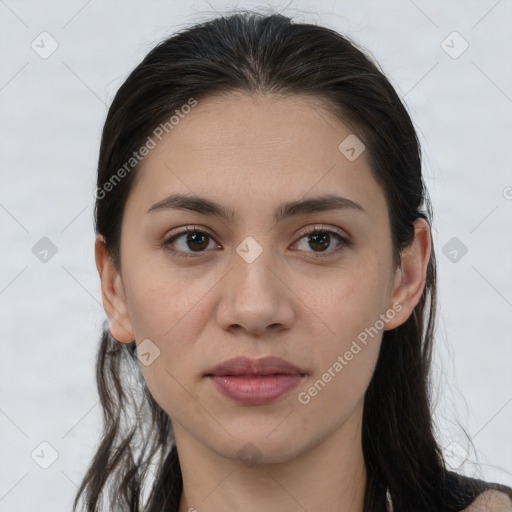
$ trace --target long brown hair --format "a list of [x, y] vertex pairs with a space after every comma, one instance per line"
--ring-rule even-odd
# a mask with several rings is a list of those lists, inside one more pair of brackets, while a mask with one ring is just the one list
[[[410, 116], [391, 84], [370, 57], [351, 40], [330, 29], [306, 23], [297, 23], [280, 14], [265, 15], [246, 11], [210, 20], [182, 31], [158, 44], [131, 73], [115, 95], [104, 126], [99, 157], [95, 219], [96, 233], [104, 236], [109, 254], [116, 265], [120, 264], [119, 243], [123, 210], [138, 167], [127, 168], [126, 164], [154, 131], [192, 98], [199, 102], [207, 96], [233, 91], [260, 93], [309, 95], [323, 101], [365, 144], [373, 173], [385, 193], [396, 259], [399, 265], [401, 250], [413, 240], [415, 219], [423, 216], [430, 224], [432, 213], [422, 176], [420, 147]], [[384, 334], [376, 369], [365, 395], [363, 420], [362, 443], [367, 475], [364, 511], [372, 510], [377, 494], [387, 485], [393, 498], [395, 512], [450, 510], [450, 497], [443, 487], [446, 470], [440, 449], [433, 434], [429, 379], [435, 318], [436, 286], [435, 256], [432, 249], [423, 294], [413, 313], [404, 324]], [[170, 419], [154, 400], [146, 387], [135, 351], [135, 342], [122, 345], [104, 327], [97, 362], [97, 383], [104, 417], [103, 436], [75, 499], [74, 511], [82, 497], [87, 511], [99, 511], [103, 503], [109, 511], [177, 512], [182, 486], [182, 479]], [[119, 180], [119, 169], [124, 167], [126, 171]]]

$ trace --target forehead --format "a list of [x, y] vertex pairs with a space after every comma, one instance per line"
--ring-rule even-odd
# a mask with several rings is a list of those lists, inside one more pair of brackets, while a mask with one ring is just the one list
[[338, 193], [368, 206], [370, 211], [386, 208], [382, 191], [373, 176], [364, 150], [357, 158], [347, 158], [344, 141], [358, 140], [352, 130], [329, 110], [320, 100], [303, 96], [251, 95], [231, 93], [199, 100], [196, 106], [181, 115], [170, 130], [146, 157], [139, 169], [132, 200], [141, 203], [155, 202], [171, 193], [176, 192], [206, 196], [225, 204], [232, 203], [250, 205], [254, 209], [310, 195]]
[[238, 163], [248, 164], [249, 159], [254, 168], [258, 167], [258, 157], [271, 157], [275, 161], [292, 160], [296, 154], [303, 156], [306, 149], [314, 159], [329, 146], [337, 150], [340, 137], [345, 138], [352, 131], [328, 111], [328, 107], [317, 98], [294, 95], [269, 95], [233, 93], [202, 98], [189, 113], [181, 117], [164, 138], [157, 151], [153, 151], [146, 163], [158, 158], [162, 152], [166, 152], [164, 145], [170, 151], [179, 149], [183, 153], [192, 148], [196, 153], [187, 155], [189, 159], [202, 153], [210, 155], [221, 153], [232, 159], [234, 165]]

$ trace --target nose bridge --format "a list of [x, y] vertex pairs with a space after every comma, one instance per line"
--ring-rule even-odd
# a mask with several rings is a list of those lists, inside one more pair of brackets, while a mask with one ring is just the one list
[[252, 332], [262, 332], [270, 325], [279, 324], [289, 327], [293, 314], [293, 310], [286, 292], [286, 288], [276, 276], [279, 264], [279, 258], [271, 244], [271, 237], [246, 237], [237, 247], [232, 256], [232, 268], [230, 276], [226, 282], [219, 309], [218, 320], [225, 328], [236, 324]]
[[255, 237], [249, 236], [244, 239], [236, 248], [236, 254], [233, 254], [233, 261], [236, 281], [235, 292], [238, 298], [238, 302], [243, 304], [245, 300], [248, 301], [247, 307], [253, 302], [258, 303], [257, 298], [259, 297], [259, 303], [264, 306], [275, 301], [275, 278], [273, 268], [276, 269], [276, 257], [274, 249], [270, 244], [270, 237], [258, 237], [258, 242]]

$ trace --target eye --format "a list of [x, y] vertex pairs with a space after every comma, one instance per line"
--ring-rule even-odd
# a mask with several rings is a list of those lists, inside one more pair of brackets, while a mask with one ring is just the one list
[[[168, 250], [180, 257], [194, 257], [194, 253], [200, 254], [209, 248], [210, 244], [213, 240], [213, 237], [208, 233], [193, 226], [192, 229], [186, 228], [180, 232], [174, 234], [163, 242], [163, 246]], [[220, 248], [219, 244], [214, 244], [215, 248]], [[173, 246], [177, 246], [176, 250]]]
[[[314, 228], [306, 229], [301, 231], [299, 240], [294, 244], [299, 246], [298, 250], [306, 252], [312, 252], [318, 257], [327, 257], [332, 255], [351, 245], [351, 241], [335, 231], [316, 226]], [[191, 229], [188, 227], [181, 231], [173, 234], [163, 242], [163, 246], [174, 254], [179, 257], [194, 257], [199, 255], [209, 249], [215, 248], [220, 249], [219, 245], [214, 243], [212, 248], [213, 237], [207, 232], [193, 226]], [[328, 249], [334, 245], [334, 249]], [[314, 250], [309, 251], [308, 247]]]
[[[313, 228], [302, 230], [300, 239], [295, 243], [299, 245], [299, 250], [315, 253], [316, 257], [327, 257], [339, 252], [346, 247], [350, 246], [352, 242], [348, 239], [335, 231], [316, 226]], [[335, 249], [329, 250], [335, 241]], [[314, 250], [312, 251], [308, 251], [308, 247]]]

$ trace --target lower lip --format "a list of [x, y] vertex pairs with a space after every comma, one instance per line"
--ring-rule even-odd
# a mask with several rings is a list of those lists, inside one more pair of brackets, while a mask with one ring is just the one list
[[284, 395], [299, 384], [302, 378], [300, 374], [281, 374], [277, 375], [273, 375], [253, 377], [245, 376], [210, 376], [210, 378], [222, 394], [238, 403], [248, 405], [260, 405], [270, 403], [276, 400]]

